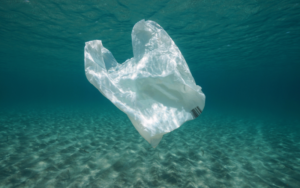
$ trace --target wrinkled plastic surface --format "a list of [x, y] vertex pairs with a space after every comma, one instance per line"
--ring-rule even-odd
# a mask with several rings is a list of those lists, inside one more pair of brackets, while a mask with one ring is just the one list
[[87, 79], [106, 97], [117, 107], [127, 115], [138, 132], [155, 148], [161, 140], [164, 134], [168, 133], [181, 126], [184, 122], [194, 119], [200, 115], [205, 105], [205, 96], [202, 92], [200, 86], [196, 85], [186, 62], [180, 51], [168, 34], [163, 29], [160, 25], [152, 21], [140, 20], [134, 27], [132, 31], [132, 42], [134, 57], [121, 64], [117, 63], [111, 52], [103, 46], [101, 40], [94, 40], [85, 43], [85, 71]]

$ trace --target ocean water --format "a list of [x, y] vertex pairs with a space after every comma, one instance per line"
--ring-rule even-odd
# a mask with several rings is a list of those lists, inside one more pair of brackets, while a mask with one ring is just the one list
[[[66, 188], [77, 187], [143, 187], [224, 188], [300, 188], [300, 7], [300, 2], [296, 0], [275, 1], [239, 0], [222, 1], [190, 0], [185, 1], [173, 0], [148, 1], [128, 0], [1, 0], [0, 7], [0, 187], [42, 187]], [[104, 46], [112, 52], [119, 64], [133, 56], [131, 42], [131, 31], [135, 23], [143, 19], [154, 21], [161, 25], [174, 41], [184, 56], [197, 84], [201, 86], [206, 96], [206, 105], [202, 114], [197, 119], [187, 122], [177, 129], [165, 135], [159, 145], [155, 149], [141, 137], [125, 114], [119, 110], [87, 81], [84, 71], [84, 46], [86, 41], [98, 39], [102, 41]]]

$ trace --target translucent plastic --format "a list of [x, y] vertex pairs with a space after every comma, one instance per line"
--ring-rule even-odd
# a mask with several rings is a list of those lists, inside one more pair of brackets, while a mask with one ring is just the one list
[[111, 52], [103, 46], [101, 40], [94, 40], [85, 43], [85, 71], [87, 79], [106, 97], [117, 107], [122, 111], [127, 114], [132, 123], [141, 136], [147, 140], [154, 148], [159, 144], [164, 134], [170, 132], [179, 127], [185, 122], [193, 119], [199, 116], [203, 110], [205, 103], [205, 96], [201, 90], [201, 87], [196, 84], [185, 60], [180, 51], [171, 38], [161, 26], [154, 22], [141, 20], [134, 27], [132, 31], [132, 41], [134, 57], [121, 64], [117, 63]]

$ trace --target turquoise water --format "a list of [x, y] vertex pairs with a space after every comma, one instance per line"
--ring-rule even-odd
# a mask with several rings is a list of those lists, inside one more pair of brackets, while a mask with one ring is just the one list
[[[190, 187], [221, 188], [300, 187], [300, 84], [300, 4], [297, 0], [275, 1], [194, 1], [137, 1], [119, 0], [101, 1], [17, 0], [13, 1], [1, 0], [0, 6], [0, 187]], [[86, 41], [98, 39], [103, 41], [103, 45], [112, 52], [119, 64], [132, 57], [131, 34], [132, 26], [141, 19], [153, 20], [162, 26], [178, 46], [186, 60], [197, 84], [201, 86], [207, 98], [204, 111], [197, 119], [186, 123], [174, 131], [165, 135], [157, 148], [153, 149], [137, 132], [126, 115], [120, 111], [88, 82], [84, 74], [83, 48]]]

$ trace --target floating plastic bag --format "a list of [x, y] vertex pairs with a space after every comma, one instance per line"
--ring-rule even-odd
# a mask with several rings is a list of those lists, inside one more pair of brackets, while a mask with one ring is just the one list
[[118, 64], [110, 51], [103, 47], [101, 40], [94, 40], [85, 43], [85, 72], [88, 80], [92, 84], [117, 107], [127, 115], [138, 132], [145, 139], [155, 148], [161, 140], [164, 134], [168, 133], [181, 126], [184, 122], [194, 119], [200, 115], [205, 105], [205, 96], [202, 92], [200, 86], [196, 85], [186, 62], [180, 51], [171, 38], [161, 26], [154, 22], [141, 20], [134, 27], [132, 31], [132, 41], [134, 57], [126, 61], [122, 64]]

